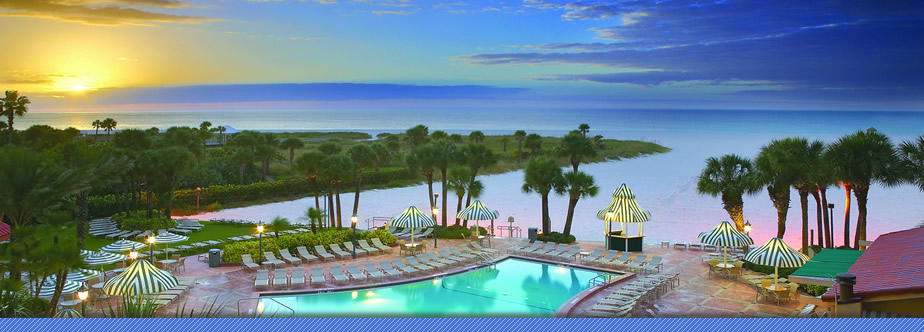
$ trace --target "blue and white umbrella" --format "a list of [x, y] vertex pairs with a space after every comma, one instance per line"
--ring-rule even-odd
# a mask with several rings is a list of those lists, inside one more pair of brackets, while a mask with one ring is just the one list
[[103, 252], [98, 252], [85, 257], [84, 258], [84, 262], [89, 266], [99, 266], [117, 263], [121, 262], [129, 258], [127, 256], [118, 254]]
[[411, 227], [411, 243], [414, 244], [414, 229], [416, 228], [427, 227], [435, 225], [435, 222], [431, 216], [424, 213], [414, 206], [411, 206], [400, 214], [390, 220], [389, 224], [395, 227]]

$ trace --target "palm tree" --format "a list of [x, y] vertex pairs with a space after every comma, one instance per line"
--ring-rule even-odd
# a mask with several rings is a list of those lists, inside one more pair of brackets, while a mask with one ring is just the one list
[[374, 165], [375, 174], [378, 174], [380, 168], [386, 166], [390, 161], [391, 163], [392, 154], [391, 150], [387, 148], [384, 144], [378, 142], [374, 142], [370, 146], [376, 155], [376, 159]]
[[573, 131], [562, 138], [556, 150], [556, 154], [560, 157], [564, 157], [568, 158], [574, 172], [578, 172], [578, 165], [586, 159], [597, 155], [597, 151], [592, 141], [582, 134], [576, 131]]
[[289, 150], [290, 160], [289, 158], [290, 168], [293, 167], [294, 160], [295, 156], [295, 149], [298, 149], [304, 147], [304, 143], [301, 139], [295, 138], [287, 138], [280, 143], [280, 148]]
[[457, 144], [462, 144], [464, 140], [462, 135], [458, 134], [452, 134], [448, 136], [449, 141], [450, 141]]
[[434, 170], [433, 145], [424, 145], [412, 150], [406, 157], [406, 162], [408, 165], [410, 174], [420, 171], [427, 181], [429, 195], [428, 197], [431, 207], [435, 205], [433, 191], [433, 174]]
[[176, 146], [172, 146], [157, 150], [158, 168], [166, 185], [166, 195], [167, 203], [164, 213], [167, 217], [171, 216], [174, 198], [174, 193], [176, 184], [182, 176], [192, 170], [195, 160], [195, 156], [185, 148]]
[[905, 180], [915, 185], [921, 190], [924, 191], [924, 134], [912, 141], [908, 141], [902, 142], [899, 148], [900, 157], [905, 167]]
[[430, 134], [430, 138], [433, 140], [438, 140], [448, 138], [448, 134], [444, 131], [440, 130], [436, 130], [431, 133]]
[[442, 189], [442, 224], [445, 228], [448, 222], [446, 209], [447, 201], [448, 188], [447, 184], [448, 180], [448, 168], [460, 159], [461, 154], [456, 144], [452, 142], [444, 140], [427, 143], [434, 146], [430, 150], [431, 154], [430, 155], [434, 168], [438, 169], [441, 175]]
[[819, 232], [819, 245], [828, 248], [833, 248], [833, 241], [832, 226], [829, 217], [829, 211], [827, 207], [828, 202], [826, 193], [828, 188], [836, 183], [835, 179], [827, 152], [822, 152], [820, 158], [817, 159], [817, 164], [811, 169], [809, 177], [814, 185], [813, 197], [816, 202], [816, 216]]
[[588, 124], [584, 123], [579, 125], [578, 130], [582, 135], [586, 137], [586, 135], [589, 131], [590, 130], [590, 126]]
[[531, 154], [534, 154], [542, 149], [542, 137], [537, 134], [530, 134], [526, 136], [525, 142], [525, 146], [530, 150]]
[[[456, 213], [460, 212], [463, 207], [463, 199], [468, 190], [468, 188], [471, 182], [472, 172], [470, 168], [463, 166], [457, 166], [449, 170], [448, 188], [457, 195], [458, 200]], [[455, 225], [459, 225], [460, 219], [457, 217], [455, 221]]]
[[697, 192], [715, 197], [720, 196], [724, 207], [739, 231], [744, 231], [743, 205], [743, 194], [756, 194], [761, 188], [754, 167], [750, 160], [741, 156], [729, 153], [718, 158], [712, 156], [706, 160], [706, 167], [702, 170], [697, 183]]
[[321, 171], [324, 177], [328, 179], [331, 184], [332, 194], [336, 200], [336, 222], [338, 230], [342, 228], [342, 220], [340, 196], [340, 187], [343, 181], [355, 175], [356, 164], [348, 156], [338, 153], [324, 158], [321, 163], [323, 167]]
[[323, 143], [318, 146], [318, 150], [328, 156], [336, 154], [341, 152], [343, 150], [342, 149], [337, 143], [328, 141]]
[[530, 193], [535, 192], [541, 195], [542, 208], [541, 216], [543, 233], [548, 234], [551, 232], [548, 205], [548, 195], [553, 189], [555, 184], [561, 182], [562, 173], [561, 169], [556, 165], [554, 161], [542, 156], [531, 160], [526, 167], [524, 174], [524, 183], [521, 190], [526, 193]]
[[316, 150], [312, 150], [302, 154], [296, 159], [294, 169], [301, 174], [305, 176], [308, 182], [312, 184], [312, 191], [314, 192], [315, 202], [315, 208], [320, 210], [320, 205], [319, 196], [320, 190], [318, 182], [318, 177], [319, 173], [322, 168], [322, 164], [321, 162], [325, 156], [324, 154]]
[[28, 111], [28, 106], [31, 102], [27, 96], [20, 96], [18, 91], [12, 90], [7, 90], [5, 93], [5, 97], [0, 102], [0, 115], [7, 117], [8, 135], [8, 143], [12, 143], [12, 138], [14, 134], [14, 117], [18, 116], [21, 117], [25, 115]]
[[213, 129], [211, 129], [212, 123], [208, 121], [204, 121], [200, 124], [199, 131], [199, 135], [202, 142], [203, 152], [207, 149], [207, 140], [213, 137]]
[[[800, 197], [800, 202], [802, 222], [802, 249], [803, 253], [808, 253], [810, 240], [808, 221], [808, 195], [813, 192], [817, 193], [817, 187], [812, 176], [815, 172], [814, 169], [820, 165], [825, 144], [818, 140], [810, 142], [803, 138], [792, 138], [789, 148], [790, 160], [788, 167], [792, 168], [796, 177], [792, 187], [797, 190]], [[817, 232], [821, 233], [823, 229], [819, 228]]]
[[107, 140], [108, 142], [111, 133], [117, 126], [117, 121], [111, 118], [107, 118], [103, 120], [102, 124], [107, 133]]
[[600, 150], [604, 148], [603, 142], [604, 144], [604, 137], [601, 135], [597, 135], [593, 137], [594, 142]]
[[898, 183], [901, 175], [900, 168], [901, 163], [897, 151], [888, 137], [872, 128], [865, 131], [859, 131], [854, 134], [844, 136], [829, 146], [829, 150], [834, 172], [837, 178], [849, 184], [857, 200], [858, 216], [853, 247], [859, 247], [859, 241], [866, 241], [867, 211], [867, 202], [870, 185], [874, 183], [893, 185]]
[[246, 166], [252, 163], [256, 157], [256, 148], [259, 143], [260, 137], [259, 133], [251, 131], [243, 131], [233, 136], [232, 137], [228, 144], [233, 148], [233, 159], [237, 161], [239, 166], [239, 173], [240, 183], [244, 185], [244, 173]]
[[518, 151], [522, 151], [522, 145], [524, 140], [527, 135], [526, 131], [521, 130], [517, 130], [513, 135], [518, 142]]
[[219, 141], [221, 142], [221, 146], [224, 146], [224, 140], [223, 135], [226, 131], [227, 130], [226, 127], [222, 126], [219, 126], [214, 129], [219, 133]]
[[502, 136], [500, 140], [502, 142], [503, 146], [503, 152], [507, 152], [507, 145], [510, 140], [511, 139], [507, 136]]
[[799, 168], [791, 166], [798, 163], [793, 156], [794, 146], [799, 144], [793, 137], [780, 140], [774, 140], [768, 145], [762, 147], [755, 161], [759, 183], [766, 186], [770, 198], [777, 211], [778, 232], [776, 237], [783, 238], [786, 228], [786, 220], [790, 202], [790, 186], [796, 183], [800, 176]]
[[309, 207], [305, 214], [305, 216], [301, 219], [311, 222], [312, 232], [317, 234], [316, 225], [320, 224], [322, 219], [326, 217], [322, 209]]
[[86, 235], [86, 225], [89, 215], [89, 204], [88, 199], [92, 189], [106, 188], [117, 180], [130, 166], [129, 160], [124, 154], [111, 153], [115, 151], [105, 151], [97, 146], [90, 146], [84, 140], [55, 147], [53, 163], [68, 169], [88, 169], [87, 176], [81, 179], [90, 187], [75, 194], [75, 207], [74, 216], [77, 220], [76, 235], [77, 246], [83, 250]]
[[98, 139], [98, 132], [99, 130], [102, 126], [102, 121], [98, 119], [95, 119], [91, 124], [95, 129], [94, 141], [97, 141]]
[[269, 225], [270, 228], [274, 233], [275, 238], [278, 239], [279, 237], [279, 232], [281, 232], [289, 229], [292, 227], [288, 219], [280, 217], [281, 216], [276, 216]]
[[375, 166], [377, 159], [376, 153], [368, 144], [358, 144], [351, 147], [348, 152], [349, 155], [356, 167], [355, 185], [356, 185], [354, 196], [353, 215], [357, 215], [358, 213], [359, 200], [362, 187], [363, 171], [368, 168]]
[[572, 171], [563, 174], [560, 181], [555, 184], [555, 190], [557, 194], [562, 195], [568, 194], [569, 198], [569, 205], [565, 225], [562, 232], [565, 236], [570, 235], [575, 208], [580, 198], [591, 197], [596, 196], [600, 188], [595, 185], [593, 176], [587, 174], [582, 172]]
[[[498, 162], [499, 156], [483, 144], [466, 145], [462, 150], [462, 158], [471, 170], [470, 187], [478, 175], [478, 171], [486, 167], [490, 167]], [[471, 205], [471, 191], [466, 200], [465, 206]]]
[[473, 143], [480, 143], [484, 141], [485, 137], [484, 133], [480, 131], [472, 131], [469, 136], [469, 140]]
[[412, 148], [420, 146], [426, 143], [429, 131], [427, 127], [423, 125], [418, 125], [407, 130], [406, 131], [406, 139], [409, 144]]
[[256, 154], [262, 161], [262, 180], [267, 182], [270, 165], [270, 160], [277, 155], [276, 149], [279, 144], [279, 142], [275, 135], [268, 133], [262, 133], [259, 138], [256, 148]]

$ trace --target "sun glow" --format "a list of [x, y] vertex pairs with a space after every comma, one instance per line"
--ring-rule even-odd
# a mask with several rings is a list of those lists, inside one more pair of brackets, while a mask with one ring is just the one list
[[75, 85], [70, 88], [70, 91], [81, 91], [86, 90], [91, 88], [81, 85]]

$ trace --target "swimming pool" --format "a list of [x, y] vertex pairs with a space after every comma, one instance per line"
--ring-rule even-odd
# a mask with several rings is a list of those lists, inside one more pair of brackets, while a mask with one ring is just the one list
[[[479, 317], [551, 317], [558, 308], [572, 297], [588, 288], [588, 281], [601, 272], [512, 258], [508, 258], [494, 265], [442, 278], [403, 284], [395, 286], [348, 291], [291, 296], [265, 296], [260, 299], [271, 298], [294, 310], [297, 317], [444, 317], [450, 316]], [[263, 300], [262, 304], [265, 314], [284, 310], [276, 302]]]

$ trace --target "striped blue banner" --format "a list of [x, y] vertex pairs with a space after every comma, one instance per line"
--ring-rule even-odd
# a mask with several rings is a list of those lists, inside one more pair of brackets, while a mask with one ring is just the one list
[[549, 319], [513, 318], [361, 318], [247, 319], [224, 318], [220, 319], [147, 319], [143, 320], [119, 319], [0, 319], [0, 329], [7, 331], [195, 331], [284, 331], [309, 329], [313, 331], [480, 331], [590, 331], [610, 328], [625, 331], [640, 331], [649, 329], [677, 331], [707, 331], [725, 330], [748, 331], [874, 331], [924, 331], [924, 319], [798, 319], [794, 318], [762, 319], [753, 318], [747, 319], [668, 318], [654, 319]]

